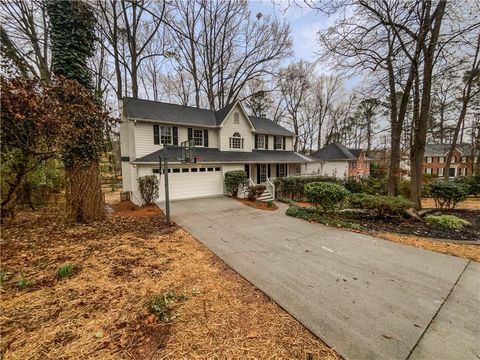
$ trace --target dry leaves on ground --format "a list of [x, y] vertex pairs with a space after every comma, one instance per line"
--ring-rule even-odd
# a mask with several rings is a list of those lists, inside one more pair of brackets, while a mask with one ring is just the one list
[[[116, 213], [100, 223], [64, 228], [58, 223], [59, 209], [50, 208], [35, 212], [21, 212], [15, 223], [4, 227], [2, 235], [2, 270], [6, 278], [2, 286], [2, 314], [0, 320], [2, 358], [7, 359], [88, 358], [116, 359], [121, 358], [141, 359], [170, 358], [307, 358], [312, 353], [314, 359], [336, 359], [337, 355], [289, 315], [227, 266], [180, 227], [165, 227], [161, 213], [153, 209], [132, 210], [131, 206]], [[175, 319], [169, 323], [160, 322], [147, 311], [146, 303], [153, 295], [165, 292], [181, 293], [187, 297], [174, 306]], [[65, 263], [75, 264], [74, 276], [61, 280], [56, 277], [56, 270]], [[31, 282], [21, 290], [16, 282], [22, 277]], [[136, 211], [143, 212], [143, 216], [136, 216]]]

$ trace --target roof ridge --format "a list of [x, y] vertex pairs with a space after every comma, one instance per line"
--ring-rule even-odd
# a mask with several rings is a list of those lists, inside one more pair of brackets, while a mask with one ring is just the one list
[[166, 102], [147, 99], [136, 98], [124, 96], [122, 100], [126, 99], [135, 100], [145, 101], [159, 104], [170, 105], [182, 107], [184, 108], [188, 108], [196, 110], [201, 110], [208, 111], [214, 113], [217, 111], [205, 108], [201, 108], [194, 106], [184, 105]]

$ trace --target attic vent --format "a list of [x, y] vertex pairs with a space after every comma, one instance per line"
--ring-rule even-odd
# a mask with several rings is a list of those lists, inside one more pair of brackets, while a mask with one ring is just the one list
[[239, 124], [239, 114], [240, 113], [236, 112], [234, 114], [234, 124]]

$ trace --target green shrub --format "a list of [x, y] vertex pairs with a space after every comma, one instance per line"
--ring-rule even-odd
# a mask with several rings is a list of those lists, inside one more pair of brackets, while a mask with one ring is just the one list
[[246, 180], [246, 176], [245, 171], [241, 170], [237, 170], [235, 171], [230, 171], [225, 173], [225, 180], [224, 180], [226, 191], [232, 195], [233, 197], [237, 197], [238, 195], [238, 191], [240, 186], [244, 184]]
[[340, 180], [334, 177], [322, 176], [291, 176], [287, 177], [276, 178], [275, 181], [276, 190], [278, 193], [280, 198], [288, 198], [292, 200], [301, 201], [306, 200], [305, 189], [305, 185], [314, 182], [325, 182], [340, 183]]
[[57, 274], [58, 278], [63, 279], [64, 279], [73, 275], [75, 270], [75, 266], [72, 264], [66, 264], [57, 269]]
[[398, 194], [399, 195], [405, 198], [410, 198], [410, 193], [411, 181], [402, 179], [399, 181]]
[[343, 181], [343, 184], [346, 189], [351, 193], [360, 193], [364, 192], [363, 180], [357, 180], [349, 178], [347, 180]]
[[275, 206], [273, 202], [271, 201], [267, 201], [266, 205], [268, 206], [266, 207], [273, 208]]
[[456, 182], [442, 181], [437, 181], [429, 184], [428, 189], [430, 196], [432, 196], [435, 202], [435, 206], [438, 208], [447, 209], [453, 209], [459, 201], [463, 200], [468, 196], [468, 192], [467, 188], [464, 184]]
[[341, 206], [348, 196], [349, 192], [342, 185], [330, 182], [313, 182], [305, 185], [305, 194], [309, 202], [320, 208], [325, 212], [330, 212], [339, 210]]
[[425, 217], [426, 222], [433, 225], [439, 225], [439, 226], [453, 230], [461, 230], [464, 226], [468, 226], [471, 224], [466, 220], [465, 220], [453, 215], [429, 215]]
[[258, 200], [256, 199], [261, 196], [266, 189], [266, 186], [262, 185], [254, 185], [256, 186], [250, 186], [248, 189], [248, 191], [247, 198], [252, 201]]
[[147, 175], [139, 178], [138, 181], [139, 185], [139, 189], [142, 199], [144, 205], [149, 205], [154, 204], [154, 201], [158, 198], [159, 190], [159, 178], [155, 175]]
[[173, 292], [168, 292], [164, 293], [155, 295], [147, 302], [147, 306], [150, 313], [154, 314], [160, 321], [167, 322], [172, 320], [176, 317], [171, 313], [173, 312], [170, 304], [175, 301], [185, 300], [187, 296], [183, 295], [179, 295]]
[[466, 178], [467, 180], [468, 192], [470, 196], [476, 196], [480, 195], [480, 173], [477, 173], [472, 176]]
[[381, 195], [359, 194], [353, 194], [350, 198], [350, 203], [352, 207], [364, 209], [371, 210], [375, 211], [378, 215], [382, 217], [399, 215], [403, 215], [406, 209], [414, 207], [414, 205], [411, 201], [400, 196], [394, 197]]
[[319, 213], [316, 208], [312, 207], [307, 208], [291, 204], [287, 210], [286, 215], [293, 217], [299, 218], [305, 220], [315, 222], [323, 225], [330, 226], [339, 227], [357, 230], [361, 230], [363, 228], [358, 224], [340, 220], [329, 217]]

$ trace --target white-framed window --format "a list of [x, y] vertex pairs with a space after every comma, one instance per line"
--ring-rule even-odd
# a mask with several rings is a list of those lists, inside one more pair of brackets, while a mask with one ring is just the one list
[[265, 135], [259, 134], [257, 134], [255, 138], [256, 138], [256, 149], [265, 149]]
[[161, 144], [167, 144], [171, 145], [173, 143], [172, 138], [172, 127], [170, 126], [160, 126], [160, 140]]
[[444, 168], [442, 167], [438, 169], [438, 176], [443, 176], [444, 174]]
[[234, 124], [239, 124], [240, 120], [239, 119], [239, 114], [240, 113], [236, 112], [234, 114]]
[[232, 137], [229, 138], [229, 144], [231, 149], [243, 149], [244, 147], [244, 140], [238, 132], [235, 132]]
[[428, 163], [432, 163], [432, 157], [426, 157], [426, 162]]
[[283, 148], [283, 137], [281, 136], [275, 136], [274, 138], [275, 142], [275, 146], [274, 149], [276, 150], [280, 149], [281, 151]]
[[464, 163], [468, 162], [467, 161], [467, 156], [462, 156], [461, 158], [461, 162]]
[[445, 157], [441, 156], [439, 158], [439, 163], [444, 163], [445, 161]]
[[204, 131], [200, 129], [193, 129], [193, 136], [194, 142], [196, 146], [204, 146]]
[[283, 177], [287, 176], [287, 164], [279, 164], [278, 167], [278, 172], [277, 177]]
[[430, 168], [426, 168], [426, 174], [432, 174], [432, 169]]

